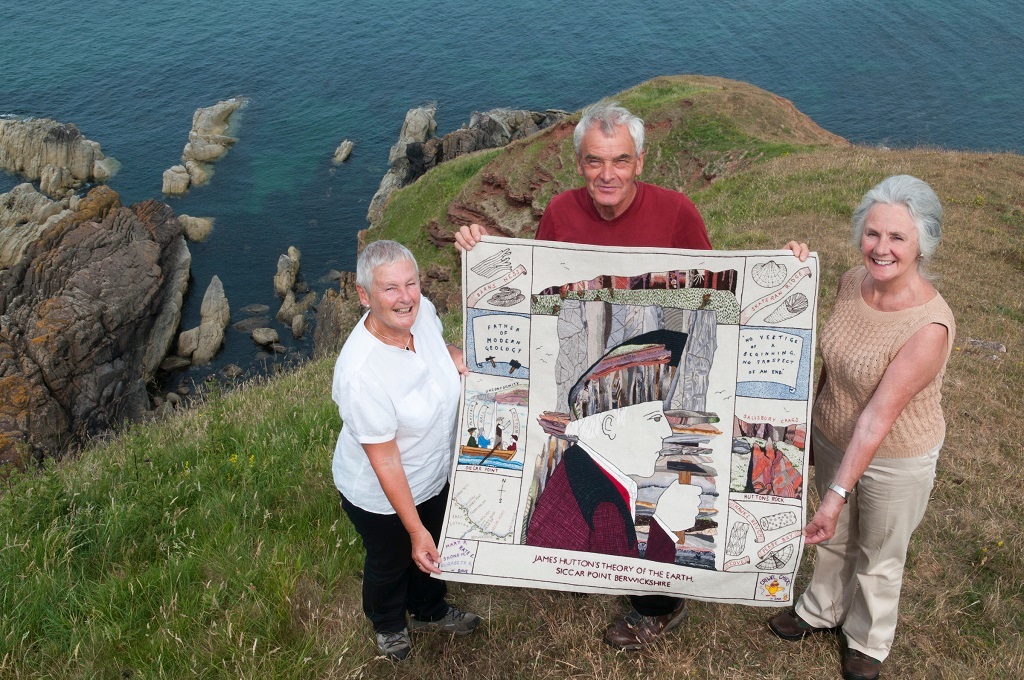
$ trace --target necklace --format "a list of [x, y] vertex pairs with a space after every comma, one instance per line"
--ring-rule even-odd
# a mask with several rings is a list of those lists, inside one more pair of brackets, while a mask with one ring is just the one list
[[408, 351], [412, 342], [413, 337], [411, 333], [410, 333], [408, 341], [404, 342], [386, 336], [374, 328], [375, 324], [373, 315], [368, 316], [367, 327], [371, 333], [386, 344], [400, 348], [403, 348]]

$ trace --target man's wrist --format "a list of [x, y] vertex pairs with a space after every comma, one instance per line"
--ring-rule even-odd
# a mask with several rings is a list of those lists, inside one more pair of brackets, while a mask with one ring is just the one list
[[845, 502], [849, 501], [849, 496], [853, 493], [854, 489], [847, 489], [833, 481], [829, 484], [827, 488], [835, 493]]

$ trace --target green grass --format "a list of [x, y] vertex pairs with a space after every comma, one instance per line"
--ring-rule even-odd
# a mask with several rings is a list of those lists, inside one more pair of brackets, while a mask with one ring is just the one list
[[456, 159], [438, 166], [412, 184], [394, 192], [389, 199], [386, 211], [379, 225], [369, 235], [371, 240], [387, 238], [403, 243], [414, 253], [421, 269], [425, 271], [430, 264], [439, 261], [447, 263], [450, 258], [450, 252], [441, 253], [423, 239], [423, 229], [432, 220], [437, 220], [441, 225], [447, 221], [447, 206], [472, 178], [499, 153], [500, 149], [476, 152]]
[[341, 518], [329, 471], [330, 456], [340, 423], [332, 403], [324, 399], [329, 363], [315, 364], [270, 386], [256, 386], [214, 399], [205, 407], [165, 425], [137, 426], [112, 444], [88, 451], [75, 464], [51, 464], [39, 473], [11, 476], [0, 498], [0, 609], [0, 676], [15, 669], [42, 677], [128, 677], [197, 677], [215, 672], [244, 677], [301, 667], [315, 640], [296, 612], [308, 608], [311, 594], [321, 601], [362, 563], [355, 532]]
[[641, 118], [646, 118], [656, 114], [666, 107], [675, 106], [683, 99], [714, 91], [713, 87], [695, 85], [666, 79], [654, 79], [654, 80], [624, 92], [615, 98], [621, 105]]
[[[329, 395], [332, 362], [329, 358], [222, 395], [162, 423], [142, 424], [69, 460], [0, 481], [0, 678], [383, 678], [401, 677], [502, 678], [802, 678], [838, 676], [839, 642], [825, 635], [792, 646], [774, 639], [763, 624], [771, 610], [693, 603], [685, 626], [648, 650], [631, 656], [602, 644], [600, 632], [626, 608], [623, 598], [452, 584], [452, 601], [485, 617], [484, 627], [465, 639], [417, 634], [412, 657], [398, 667], [376, 656], [371, 631], [360, 610], [362, 545], [340, 509], [329, 468], [340, 421]], [[999, 678], [1024, 676], [1024, 505], [1019, 502], [1024, 326], [1019, 290], [1024, 289], [1020, 240], [1024, 161], [1018, 155], [810, 148], [759, 155], [728, 125], [698, 125], [651, 166], [686, 156], [685, 141], [700, 139], [695, 152], [729, 156], [728, 145], [756, 160], [690, 191], [718, 248], [780, 247], [791, 238], [806, 240], [822, 259], [820, 323], [828, 315], [838, 275], [860, 257], [849, 244], [849, 214], [865, 190], [887, 175], [905, 171], [929, 180], [944, 202], [947, 228], [936, 260], [940, 290], [956, 313], [958, 331], [943, 390], [947, 433], [929, 509], [913, 540], [904, 585], [896, 642], [882, 676], [905, 678]], [[428, 245], [421, 229], [434, 218], [443, 223], [449, 204], [479, 181], [477, 174], [519, 165], [515, 182], [529, 183], [535, 165], [551, 162], [552, 183], [575, 180], [566, 145], [553, 152], [539, 139], [513, 144], [529, 160], [513, 162], [507, 151], [489, 151], [445, 164], [393, 196], [376, 238], [396, 238], [410, 245], [423, 267], [455, 262], [453, 248]], [[620, 100], [640, 111], [669, 109], [681, 92], [658, 79], [647, 90], [625, 93]], [[997, 358], [965, 344], [968, 337], [1004, 343], [1009, 351]], [[444, 315], [447, 339], [460, 338], [461, 311]], [[815, 559], [811, 548], [796, 583], [805, 586]], [[536, 202], [544, 202], [552, 189], [539, 187]], [[684, 182], [662, 169], [665, 181]]]

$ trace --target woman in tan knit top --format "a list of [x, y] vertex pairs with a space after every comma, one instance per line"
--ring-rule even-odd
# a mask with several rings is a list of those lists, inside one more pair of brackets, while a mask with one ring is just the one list
[[945, 431], [940, 401], [942, 380], [956, 331], [952, 312], [933, 286], [925, 269], [940, 240], [942, 210], [938, 197], [924, 181], [905, 175], [888, 178], [867, 193], [853, 216], [854, 241], [861, 249], [863, 264], [841, 276], [835, 307], [820, 336], [823, 365], [813, 416], [812, 439], [820, 506], [804, 530], [807, 545], [818, 544], [818, 556], [811, 582], [795, 607], [772, 618], [768, 626], [781, 638], [795, 642], [813, 633], [841, 629], [844, 638], [843, 679], [873, 680], [889, 652], [894, 637], [903, 570], [909, 541], [926, 508]]

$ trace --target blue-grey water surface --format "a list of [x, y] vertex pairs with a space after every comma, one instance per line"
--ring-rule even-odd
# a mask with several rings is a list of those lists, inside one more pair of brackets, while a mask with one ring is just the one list
[[[329, 268], [353, 269], [356, 231], [364, 227], [367, 205], [387, 167], [387, 153], [409, 108], [436, 100], [440, 134], [460, 126], [473, 111], [499, 107], [572, 110], [660, 74], [697, 73], [747, 81], [787, 98], [822, 126], [857, 143], [1024, 152], [1024, 4], [1016, 0], [779, 1], [775, 2], [649, 0], [615, 6], [610, 3], [540, 2], [497, 3], [380, 1], [350, 2], [222, 0], [218, 2], [95, 0], [86, 3], [58, 0], [44, 3], [2, 2], [0, 11], [0, 114], [43, 116], [74, 124], [123, 165], [111, 183], [126, 204], [160, 196], [161, 173], [178, 162], [195, 109], [238, 94], [250, 98], [237, 131], [240, 141], [216, 166], [211, 184], [167, 200], [177, 213], [216, 217], [215, 230], [205, 243], [192, 243], [193, 279], [182, 327], [197, 325], [202, 294], [213, 273], [223, 280], [233, 311], [256, 302], [278, 307], [271, 286], [278, 256], [293, 244], [303, 252], [303, 276], [313, 285]], [[219, 360], [249, 365], [255, 348], [245, 336], [233, 331]], [[330, 155], [344, 137], [357, 144], [351, 160], [335, 170]], [[0, 191], [8, 191], [19, 179], [0, 173]]]

